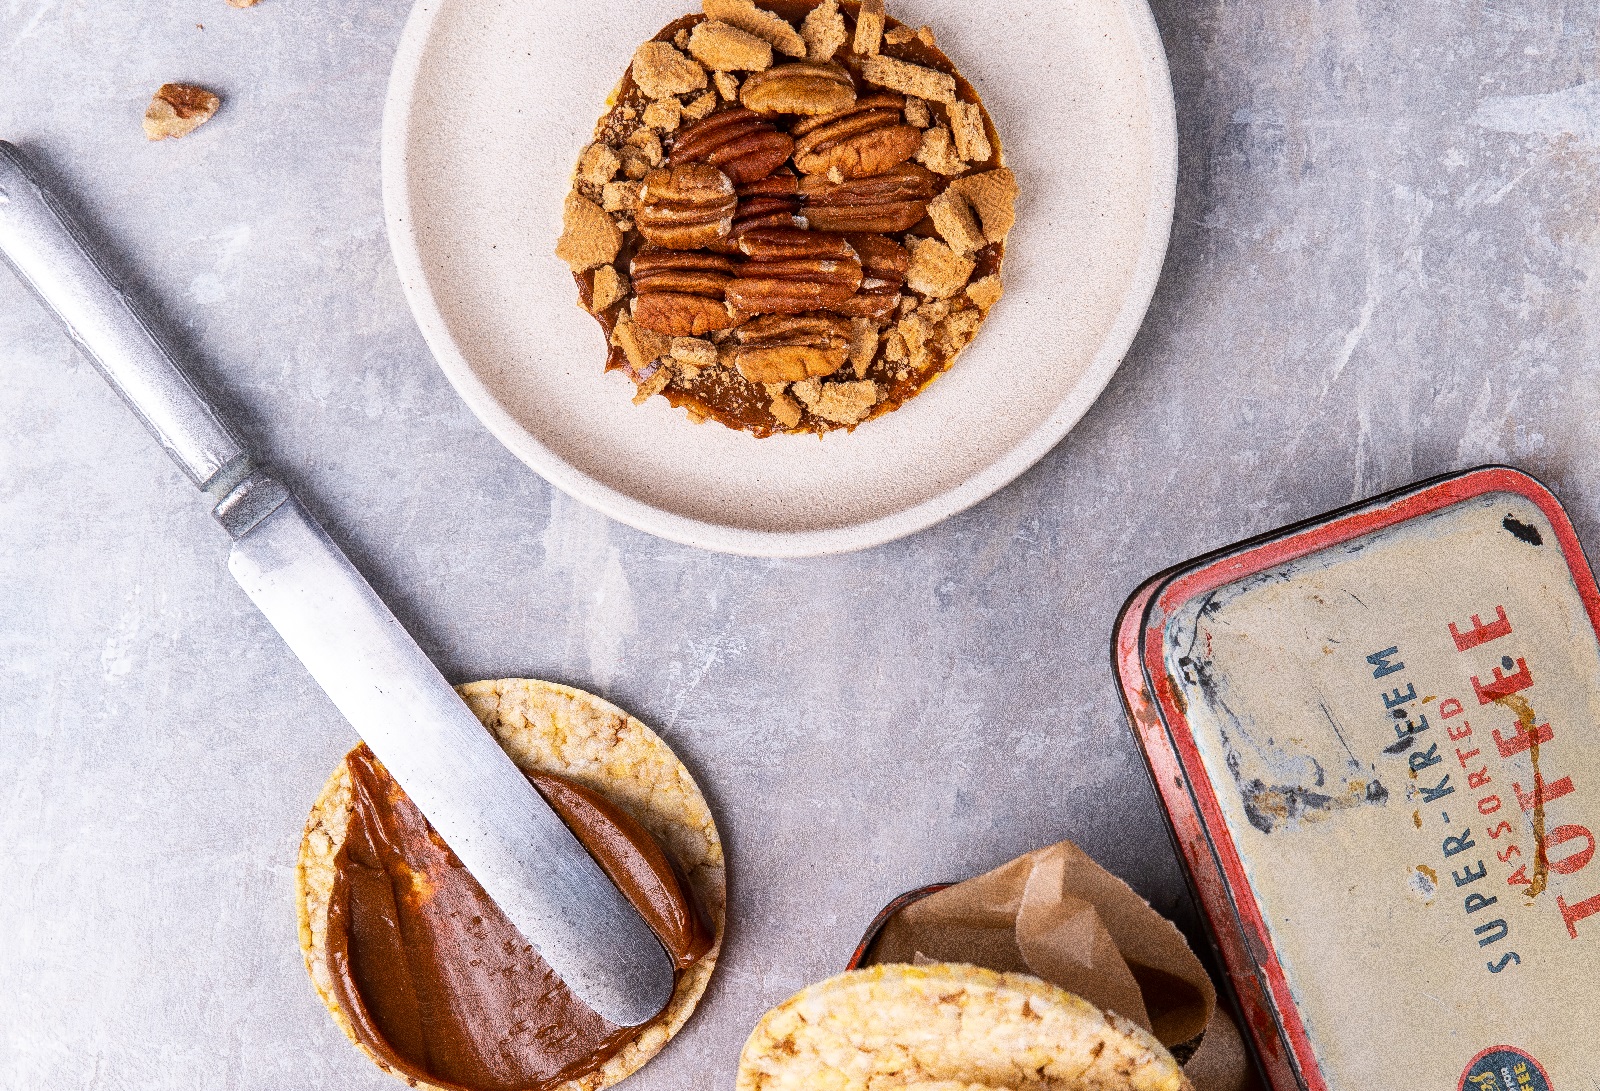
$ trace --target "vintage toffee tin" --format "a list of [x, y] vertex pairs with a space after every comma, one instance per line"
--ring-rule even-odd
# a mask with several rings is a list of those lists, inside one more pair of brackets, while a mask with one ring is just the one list
[[1529, 476], [1508, 468], [1484, 468], [1422, 484], [1200, 559], [1155, 577], [1134, 595], [1119, 618], [1112, 656], [1129, 714], [1260, 1057], [1276, 1091], [1397, 1087], [1466, 1091], [1563, 1091], [1600, 1085], [1600, 863], [1594, 860], [1600, 817], [1600, 594], [1569, 520], [1553, 495]]

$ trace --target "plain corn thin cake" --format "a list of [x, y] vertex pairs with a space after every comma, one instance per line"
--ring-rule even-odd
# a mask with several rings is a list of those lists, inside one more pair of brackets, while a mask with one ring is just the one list
[[607, 343], [606, 369], [627, 376], [638, 404], [659, 394], [697, 423], [709, 419], [759, 437], [849, 429], [901, 406], [952, 365], [1000, 298], [1003, 246], [1015, 220], [1016, 181], [1004, 164], [998, 135], [976, 92], [937, 45], [931, 28], [912, 29], [884, 13], [882, 0], [704, 0], [702, 11], [674, 21], [637, 49], [589, 143], [579, 154], [556, 254], [573, 269], [581, 305], [599, 321]]
[[808, 987], [762, 1016], [741, 1052], [736, 1091], [983, 1091], [1194, 1091], [1180, 1066], [1157, 1039], [1137, 1025], [1031, 975], [996, 972], [965, 964], [936, 962], [919, 965], [893, 964], [852, 971]]

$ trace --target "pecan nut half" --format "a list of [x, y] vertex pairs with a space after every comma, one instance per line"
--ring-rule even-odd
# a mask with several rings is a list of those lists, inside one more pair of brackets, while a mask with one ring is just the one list
[[907, 250], [888, 236], [877, 234], [850, 234], [847, 238], [862, 260], [864, 275], [861, 291], [839, 306], [838, 313], [852, 317], [869, 319], [880, 323], [888, 320], [899, 304], [911, 258]]
[[738, 198], [733, 182], [717, 167], [702, 163], [688, 163], [652, 170], [644, 179], [635, 220], [638, 228], [647, 241], [657, 246], [687, 250], [704, 247], [728, 236], [732, 228]]
[[763, 114], [829, 115], [850, 108], [856, 100], [855, 84], [845, 68], [831, 62], [796, 61], [755, 73], [746, 80], [739, 99], [745, 107]]
[[835, 170], [846, 179], [880, 174], [911, 158], [921, 147], [921, 131], [903, 122], [903, 96], [881, 92], [861, 98], [849, 109], [832, 115], [804, 119], [793, 126], [792, 132], [797, 139], [794, 154], [795, 167], [804, 175], [825, 174]]
[[738, 239], [749, 231], [769, 227], [800, 227], [805, 222], [799, 217], [801, 202], [797, 190], [798, 178], [786, 169], [753, 183], [739, 186], [737, 190], [739, 200], [730, 236], [713, 248], [725, 252], [738, 252]]
[[748, 315], [767, 314], [798, 314], [808, 311], [833, 309], [853, 297], [862, 284], [863, 272], [859, 257], [843, 236], [783, 227], [767, 227], [750, 231], [739, 238], [739, 247], [750, 259], [738, 268], [738, 275], [726, 288], [726, 298], [735, 310]]
[[769, 228], [749, 233], [740, 240], [740, 251], [753, 260], [829, 259], [855, 262], [859, 268], [859, 256], [846, 238], [836, 234], [804, 230], [797, 228]]
[[737, 343], [733, 356], [735, 367], [751, 383], [783, 383], [830, 375], [838, 371], [849, 357], [852, 330], [848, 319], [829, 314], [798, 314], [794, 315], [771, 315], [753, 320], [738, 328], [734, 336]]
[[847, 240], [859, 255], [866, 276], [898, 285], [903, 283], [911, 260], [909, 252], [893, 239], [881, 234], [857, 234], [848, 235]]
[[831, 183], [825, 175], [810, 175], [801, 179], [798, 190], [805, 201], [804, 215], [811, 227], [820, 231], [891, 233], [908, 230], [923, 219], [937, 184], [937, 177], [925, 168], [913, 163], [906, 162], [877, 175]]
[[786, 161], [793, 151], [794, 144], [790, 135], [778, 131], [772, 122], [747, 109], [736, 109], [714, 114], [684, 129], [678, 136], [668, 160], [671, 165], [703, 162], [719, 168], [737, 185], [744, 185], [766, 177]]
[[836, 313], [849, 317], [867, 319], [877, 323], [887, 322], [901, 302], [902, 292], [898, 286], [864, 286], [862, 290], [836, 307]]
[[629, 268], [636, 294], [632, 306], [633, 320], [645, 329], [675, 337], [690, 337], [732, 327], [736, 321], [724, 300], [726, 286], [733, 280], [735, 268], [732, 259], [724, 255], [648, 248], [635, 255]]

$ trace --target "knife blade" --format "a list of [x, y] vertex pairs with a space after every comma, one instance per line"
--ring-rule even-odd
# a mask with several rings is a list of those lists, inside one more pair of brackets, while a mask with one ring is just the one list
[[253, 461], [233, 432], [191, 383], [20, 151], [0, 140], [0, 256], [60, 321], [74, 341], [196, 485], [214, 501], [213, 514], [234, 539], [228, 567], [237, 581], [474, 877], [545, 961], [584, 1003], [618, 1027], [641, 1026], [664, 1008], [675, 986], [672, 959], [643, 919], [488, 733], [336, 544], [271, 473]]

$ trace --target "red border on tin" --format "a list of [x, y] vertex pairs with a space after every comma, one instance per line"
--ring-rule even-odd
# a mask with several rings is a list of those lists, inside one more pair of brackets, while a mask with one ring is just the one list
[[1172, 745], [1239, 920], [1256, 955], [1259, 974], [1271, 997], [1278, 1021], [1308, 1091], [1327, 1091], [1327, 1086], [1235, 845], [1176, 692], [1165, 670], [1162, 642], [1167, 620], [1188, 601], [1248, 577], [1317, 552], [1487, 494], [1502, 492], [1520, 496], [1536, 505], [1551, 523], [1595, 633], [1600, 638], [1600, 592], [1569, 518], [1552, 492], [1531, 476], [1507, 467], [1489, 467], [1461, 474], [1388, 500], [1380, 499], [1344, 515], [1231, 552], [1171, 578], [1152, 597], [1143, 625], [1143, 671], [1146, 685], [1158, 705]]
[[1242, 1026], [1256, 1046], [1257, 1058], [1272, 1088], [1297, 1089], [1302, 1086], [1284, 1046], [1273, 1009], [1248, 947], [1229, 889], [1189, 791], [1188, 781], [1165, 727], [1152, 703], [1139, 660], [1139, 630], [1148, 604], [1165, 578], [1166, 573], [1147, 582], [1127, 601], [1118, 619], [1113, 648], [1113, 661], [1128, 718], [1137, 735], [1143, 757], [1165, 811], [1170, 831], [1205, 919], [1214, 949], [1221, 959]]

